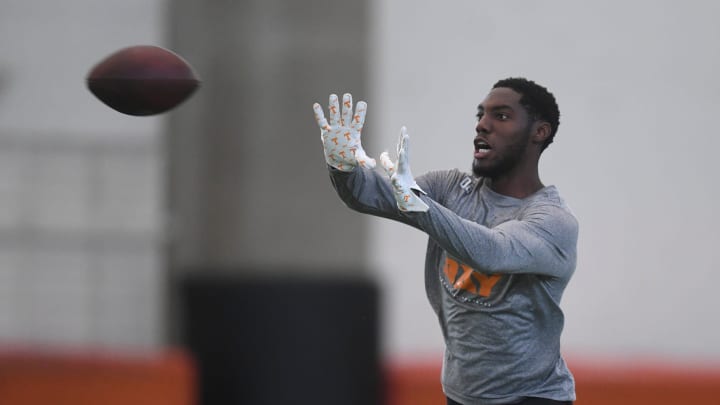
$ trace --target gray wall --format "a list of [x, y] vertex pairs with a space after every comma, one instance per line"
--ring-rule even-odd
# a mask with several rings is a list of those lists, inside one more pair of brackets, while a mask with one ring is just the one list
[[367, 95], [366, 33], [368, 25], [367, 3], [363, 1], [284, 0], [205, 2], [176, 0], [170, 3], [171, 46], [193, 62], [203, 80], [203, 86], [193, 103], [180, 114], [171, 115], [168, 143], [171, 227], [172, 267], [179, 270], [198, 267], [249, 272], [248, 276], [260, 276], [277, 272], [337, 273], [364, 271], [366, 266], [366, 223], [360, 216], [349, 213], [334, 196], [328, 180], [311, 105], [316, 100], [326, 104], [329, 92], [355, 91], [359, 98]]

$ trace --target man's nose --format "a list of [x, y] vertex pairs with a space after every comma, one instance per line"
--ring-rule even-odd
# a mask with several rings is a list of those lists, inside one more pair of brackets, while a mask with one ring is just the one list
[[477, 121], [476, 126], [476, 133], [488, 133], [490, 128], [489, 127], [489, 123], [485, 116], [483, 116]]

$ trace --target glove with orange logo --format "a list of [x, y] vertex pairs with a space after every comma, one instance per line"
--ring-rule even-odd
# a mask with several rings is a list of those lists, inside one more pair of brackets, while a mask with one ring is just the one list
[[428, 205], [423, 202], [415, 192], [426, 194], [417, 184], [411, 172], [409, 161], [409, 137], [405, 127], [402, 127], [399, 141], [397, 147], [397, 152], [398, 156], [396, 166], [390, 159], [387, 152], [383, 152], [380, 157], [380, 161], [385, 171], [390, 178], [398, 208], [402, 211], [409, 212], [424, 212], [429, 209]]
[[321, 130], [321, 139], [323, 144], [325, 157], [327, 164], [341, 171], [350, 172], [357, 166], [369, 168], [374, 168], [376, 164], [375, 160], [367, 155], [361, 145], [361, 133], [364, 123], [367, 105], [364, 101], [358, 102], [355, 113], [353, 114], [351, 94], [344, 94], [343, 98], [342, 111], [340, 108], [337, 95], [331, 94], [329, 98], [329, 106], [330, 122], [325, 118], [322, 107], [316, 102], [313, 107], [316, 121]]

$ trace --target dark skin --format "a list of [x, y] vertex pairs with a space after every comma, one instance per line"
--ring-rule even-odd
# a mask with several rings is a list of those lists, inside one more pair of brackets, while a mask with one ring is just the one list
[[519, 103], [521, 95], [512, 89], [499, 87], [492, 90], [478, 107], [478, 119], [476, 127], [476, 136], [474, 140], [475, 150], [473, 165], [473, 173], [491, 179], [490, 186], [497, 193], [516, 198], [526, 198], [544, 187], [539, 177], [538, 166], [544, 143], [551, 133], [551, 125], [547, 122], [532, 118], [524, 107]]

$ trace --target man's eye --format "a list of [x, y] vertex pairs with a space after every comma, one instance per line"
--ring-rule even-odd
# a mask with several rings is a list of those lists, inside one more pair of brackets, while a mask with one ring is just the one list
[[498, 113], [496, 116], [496, 118], [503, 121], [509, 119], [509, 116], [506, 114], [502, 113]]

